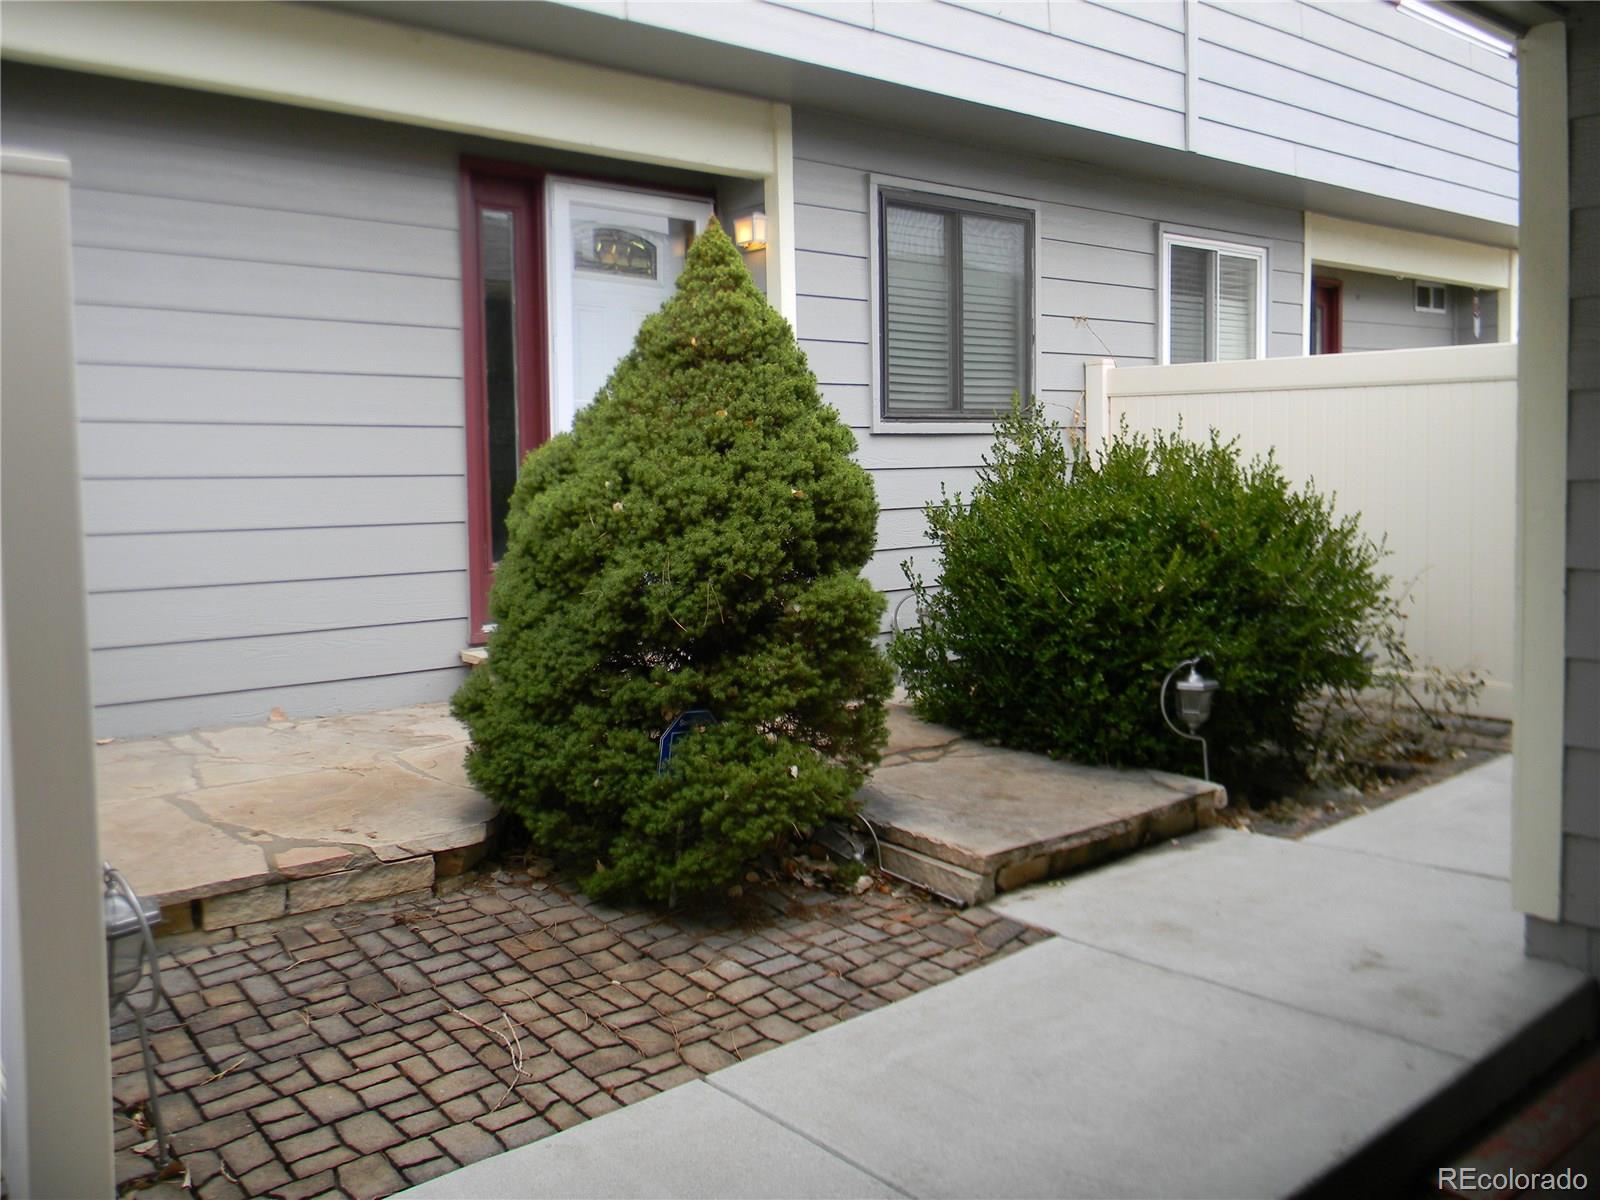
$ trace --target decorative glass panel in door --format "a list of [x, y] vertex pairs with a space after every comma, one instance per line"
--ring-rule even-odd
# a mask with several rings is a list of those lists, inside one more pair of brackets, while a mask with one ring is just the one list
[[571, 428], [574, 415], [596, 396], [621, 358], [630, 350], [640, 324], [672, 294], [690, 242], [705, 226], [712, 213], [711, 201], [552, 179], [547, 182], [548, 262], [551, 328], [549, 368], [552, 429], [557, 433]]
[[539, 312], [543, 294], [538, 252], [540, 191], [523, 180], [467, 172], [462, 225], [463, 263], [470, 623], [469, 642], [482, 642], [489, 622], [488, 597], [496, 565], [506, 550], [506, 514], [523, 457], [548, 438], [548, 411], [544, 395], [543, 340]]

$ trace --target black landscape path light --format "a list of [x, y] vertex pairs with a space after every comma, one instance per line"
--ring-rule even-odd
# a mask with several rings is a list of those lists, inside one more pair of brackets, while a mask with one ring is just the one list
[[[161, 908], [154, 901], [142, 900], [122, 873], [106, 862], [103, 869], [104, 894], [103, 905], [107, 951], [109, 1003], [113, 1013], [119, 1003], [124, 1003], [134, 1018], [140, 1042], [148, 1093], [147, 1110], [155, 1130], [158, 1168], [166, 1166], [168, 1150], [166, 1131], [160, 1114], [156, 1078], [146, 1022], [165, 998], [161, 985], [159, 963], [151, 928], [162, 920]], [[149, 996], [141, 1006], [131, 997], [143, 978], [148, 961], [151, 984]]]
[[[1196, 732], [1209, 719], [1213, 695], [1220, 685], [1217, 681], [1205, 677], [1198, 672], [1200, 657], [1183, 660], [1168, 673], [1162, 685], [1159, 702], [1164, 721], [1178, 736], [1201, 742], [1204, 779], [1209, 782], [1209, 756], [1207, 740]], [[1179, 714], [1189, 732], [1181, 731], [1173, 722], [1168, 712], [1167, 695], [1173, 677], [1186, 666], [1190, 673], [1176, 684]]]

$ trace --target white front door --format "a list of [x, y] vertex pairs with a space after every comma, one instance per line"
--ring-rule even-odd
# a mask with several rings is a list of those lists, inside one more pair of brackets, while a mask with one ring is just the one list
[[552, 433], [570, 431], [576, 411], [590, 402], [630, 348], [641, 323], [673, 293], [690, 241], [705, 228], [712, 213], [711, 201], [553, 179], [547, 181], [548, 259], [550, 307], [550, 400]]

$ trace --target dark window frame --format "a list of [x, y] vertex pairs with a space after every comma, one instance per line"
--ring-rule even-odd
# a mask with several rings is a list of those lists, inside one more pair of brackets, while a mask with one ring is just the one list
[[[1023, 358], [1023, 379], [1018, 391], [1024, 404], [1032, 404], [1035, 392], [1037, 329], [1037, 288], [1035, 263], [1036, 213], [1032, 210], [949, 195], [885, 186], [877, 189], [875, 220], [877, 224], [877, 264], [878, 344], [876, 364], [879, 384], [876, 410], [881, 421], [930, 424], [943, 422], [992, 423], [1002, 415], [992, 408], [966, 411], [962, 406], [963, 373], [961, 335], [963, 315], [961, 215], [989, 216], [1016, 222], [1023, 226], [1023, 277], [1025, 285], [1023, 312], [1027, 325]], [[936, 213], [946, 217], [947, 249], [952, 300], [950, 325], [952, 408], [940, 412], [892, 412], [889, 401], [888, 281], [889, 277], [887, 210], [891, 206]]]

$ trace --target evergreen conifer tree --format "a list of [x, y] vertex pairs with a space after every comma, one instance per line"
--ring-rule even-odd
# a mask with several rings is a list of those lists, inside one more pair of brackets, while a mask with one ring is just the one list
[[[795, 831], [851, 811], [852, 797], [881, 750], [891, 674], [874, 641], [884, 600], [858, 575], [873, 549], [877, 510], [871, 477], [850, 458], [854, 438], [821, 397], [790, 327], [757, 290], [729, 237], [713, 222], [691, 247], [674, 296], [641, 325], [634, 347], [572, 428], [528, 456], [511, 502], [508, 543], [491, 594], [489, 658], [457, 692], [452, 708], [473, 735], [467, 765], [472, 782], [526, 823], [539, 848], [579, 865], [592, 892], [632, 892], [659, 900], [726, 888], [762, 853]], [[678, 744], [665, 768], [658, 770], [659, 737], [674, 718], [699, 709], [713, 714]]]

